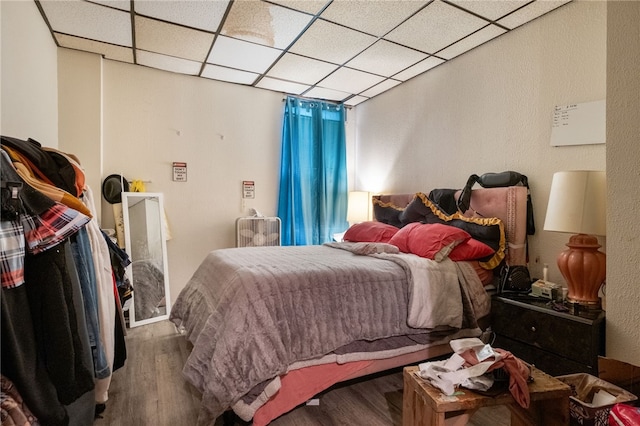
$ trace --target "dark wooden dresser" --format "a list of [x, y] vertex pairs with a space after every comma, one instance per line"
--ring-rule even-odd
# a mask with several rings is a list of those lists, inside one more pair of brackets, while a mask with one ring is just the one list
[[598, 377], [598, 355], [605, 355], [605, 315], [603, 310], [579, 311], [576, 315], [566, 312], [559, 312], [551, 308], [547, 300], [528, 296], [505, 295], [492, 298], [492, 310], [491, 327], [496, 336], [492, 346], [510, 351], [516, 356], [553, 376], [577, 373], [587, 373]]

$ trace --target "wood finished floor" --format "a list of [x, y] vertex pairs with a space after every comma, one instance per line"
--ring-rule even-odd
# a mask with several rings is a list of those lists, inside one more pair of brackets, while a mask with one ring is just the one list
[[[182, 378], [181, 369], [190, 351], [190, 344], [180, 335], [168, 320], [127, 330], [127, 360], [125, 366], [113, 374], [107, 405], [101, 419], [95, 421], [94, 426], [196, 426], [200, 394]], [[383, 374], [364, 380], [358, 380], [337, 386], [319, 395], [319, 406], [308, 405], [301, 406], [275, 420], [271, 426], [331, 426], [335, 425], [374, 426], [402, 426], [402, 372], [398, 370], [391, 373]], [[469, 424], [473, 426], [506, 426], [510, 424], [509, 411], [504, 407], [482, 408], [475, 413]], [[221, 426], [223, 421], [219, 418], [214, 426]], [[245, 426], [251, 423], [240, 422], [239, 425]]]

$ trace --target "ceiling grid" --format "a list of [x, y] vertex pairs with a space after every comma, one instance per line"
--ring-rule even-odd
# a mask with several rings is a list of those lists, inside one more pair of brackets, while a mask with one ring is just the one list
[[216, 0], [35, 0], [57, 46], [100, 54], [107, 59], [300, 96], [325, 99], [353, 106], [367, 100], [549, 12], [572, 0]]

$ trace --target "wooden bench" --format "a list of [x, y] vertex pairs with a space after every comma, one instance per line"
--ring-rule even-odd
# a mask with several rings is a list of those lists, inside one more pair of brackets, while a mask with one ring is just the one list
[[533, 381], [529, 385], [531, 403], [528, 409], [522, 408], [514, 399], [508, 389], [494, 396], [488, 396], [463, 388], [459, 389], [460, 393], [452, 396], [445, 395], [438, 389], [415, 374], [420, 369], [416, 366], [404, 367], [403, 374], [404, 385], [403, 404], [403, 426], [442, 426], [465, 425], [473, 413], [480, 408], [499, 405], [506, 405], [511, 413], [511, 425], [542, 425], [546, 426], [559, 425], [568, 425], [570, 419], [569, 406], [570, 386], [534, 368], [532, 372]]

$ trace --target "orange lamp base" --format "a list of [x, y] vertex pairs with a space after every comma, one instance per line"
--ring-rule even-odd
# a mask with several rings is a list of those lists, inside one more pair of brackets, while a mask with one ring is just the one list
[[599, 290], [606, 278], [606, 255], [597, 249], [601, 247], [595, 236], [583, 234], [572, 235], [567, 245], [567, 249], [559, 254], [557, 261], [560, 270], [567, 283], [568, 289], [568, 302], [578, 303], [592, 309], [600, 309], [601, 305]]

